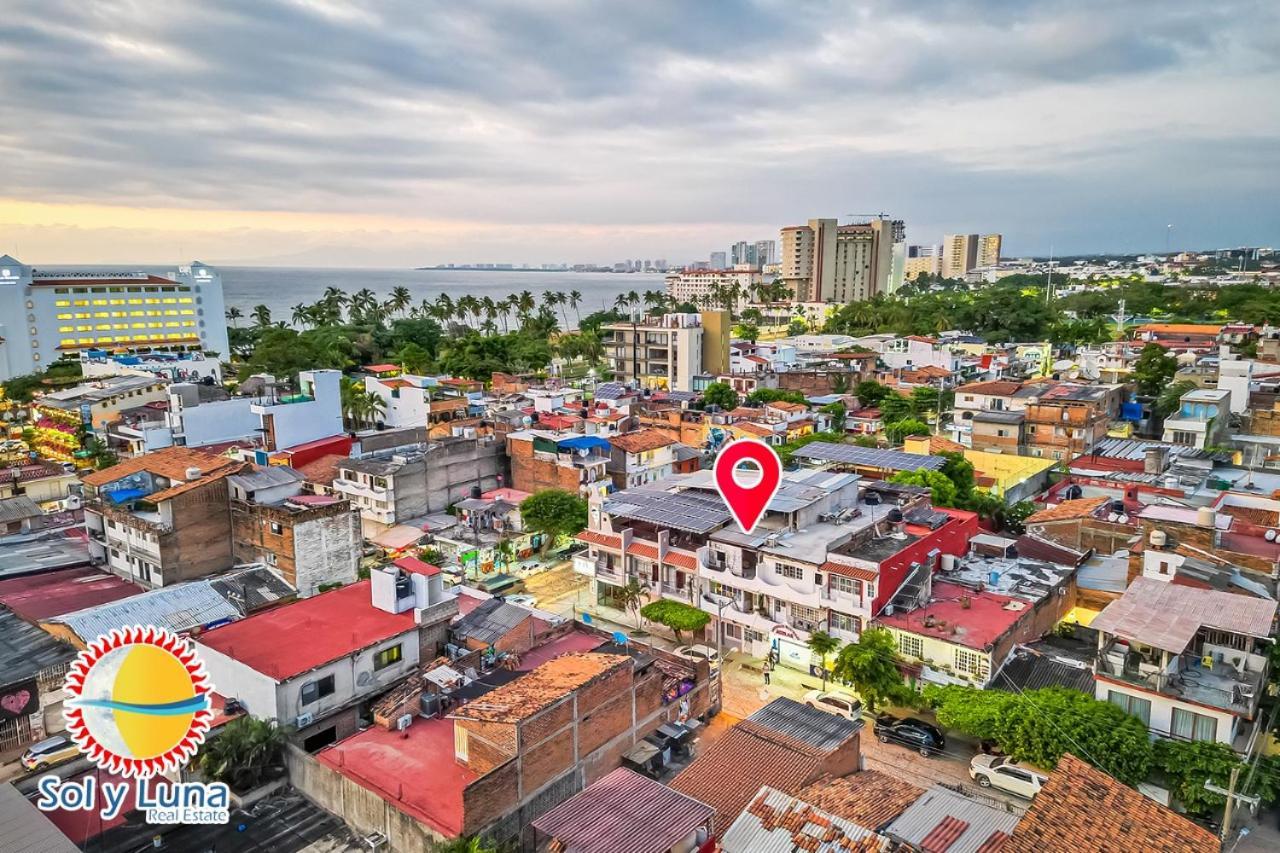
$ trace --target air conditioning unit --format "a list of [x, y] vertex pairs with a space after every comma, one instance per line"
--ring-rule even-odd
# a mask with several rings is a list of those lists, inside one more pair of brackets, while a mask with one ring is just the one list
[[396, 731], [403, 731], [409, 728], [413, 720], [413, 716], [410, 714], [404, 714], [399, 717], [396, 722]]
[[295, 719], [295, 728], [300, 730], [310, 725], [314, 722], [314, 716], [311, 712], [306, 712], [298, 715]]

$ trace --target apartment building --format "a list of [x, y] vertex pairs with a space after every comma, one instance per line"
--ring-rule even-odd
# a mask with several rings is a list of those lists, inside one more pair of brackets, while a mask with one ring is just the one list
[[152, 589], [206, 576], [231, 567], [234, 562], [228, 476], [248, 470], [249, 464], [192, 449], [174, 447], [137, 457], [84, 476], [84, 520], [91, 556], [116, 574]]
[[237, 699], [249, 714], [294, 727], [298, 741], [310, 752], [353, 734], [370, 701], [416, 670], [422, 660], [432, 660], [443, 649], [449, 622], [458, 612], [457, 598], [446, 591], [439, 568], [416, 574], [390, 567], [372, 570], [370, 579], [253, 615], [232, 624], [204, 632], [197, 639], [200, 656], [211, 679], [223, 696]]
[[676, 459], [675, 448], [677, 443], [666, 433], [658, 430], [647, 429], [618, 435], [610, 436], [607, 440], [609, 447], [609, 459], [606, 468], [615, 489], [624, 489], [642, 486], [667, 478], [672, 474]]
[[364, 546], [359, 513], [347, 500], [332, 496], [304, 493], [305, 477], [294, 469], [284, 466], [272, 466], [228, 476], [232, 525], [232, 549], [237, 562], [265, 564], [275, 570], [305, 598], [329, 588], [354, 582]]
[[439, 383], [437, 378], [404, 373], [391, 376], [372, 375], [364, 377], [365, 391], [381, 399], [383, 406], [378, 418], [387, 428], [396, 429], [443, 424], [468, 417], [469, 402], [466, 397]]
[[893, 269], [894, 245], [903, 241], [905, 231], [903, 221], [877, 217], [868, 222], [839, 225], [836, 219], [812, 219], [805, 225], [785, 227], [781, 231], [781, 279], [794, 293], [796, 302], [833, 302], [842, 304], [888, 293]]
[[1185, 740], [1220, 742], [1243, 752], [1250, 722], [1256, 718], [1269, 673], [1268, 650], [1277, 610], [1276, 600], [1187, 586], [1138, 576], [1119, 599], [1108, 605], [1089, 625], [1098, 632], [1099, 652], [1095, 667], [1097, 699], [1112, 702], [1143, 721], [1154, 734]]
[[0, 468], [0, 500], [24, 495], [48, 510], [69, 495], [72, 486], [78, 482], [76, 475], [68, 472], [59, 465], [39, 461], [8, 465]]
[[529, 493], [551, 488], [560, 489], [586, 497], [605, 494], [613, 489], [613, 481], [608, 470], [612, 446], [608, 440], [599, 436], [534, 430], [524, 430], [508, 434], [506, 441], [511, 470], [511, 487]]
[[911, 281], [922, 275], [936, 276], [940, 273], [942, 260], [942, 245], [911, 245], [905, 247], [904, 264], [904, 280]]
[[1188, 446], [1202, 450], [1208, 447], [1221, 447], [1228, 443], [1230, 435], [1230, 415], [1231, 391], [1224, 389], [1195, 389], [1180, 396], [1179, 410], [1164, 420], [1162, 441]]
[[978, 267], [997, 267], [1001, 259], [1002, 247], [1002, 234], [987, 234], [979, 237], [976, 262]]
[[730, 327], [727, 311], [705, 311], [698, 314], [671, 314], [603, 325], [601, 333], [602, 345], [614, 379], [654, 390], [692, 391], [696, 376], [727, 370]]
[[787, 472], [762, 522], [748, 535], [737, 528], [714, 489], [710, 471], [671, 480], [663, 489], [631, 488], [591, 502], [589, 528], [578, 536], [589, 551], [575, 558], [575, 570], [593, 577], [593, 592], [598, 602], [617, 607], [619, 591], [633, 577], [648, 585], [650, 596], [669, 598], [701, 607], [714, 617], [705, 639], [760, 656], [774, 650], [784, 664], [808, 671], [812, 663], [806, 640], [819, 628], [845, 640], [855, 640], [911, 573], [931, 569], [941, 553], [963, 553], [977, 526], [972, 513], [932, 510], [926, 489], [863, 481], [857, 475], [816, 471]]
[[726, 308], [726, 304], [721, 301], [721, 295], [736, 294], [729, 304], [733, 311], [741, 311], [753, 300], [763, 280], [759, 268], [737, 262], [733, 268], [724, 270], [705, 270], [685, 269], [666, 275], [666, 292], [675, 303], [692, 303], [700, 307]]
[[1025, 441], [1029, 455], [1057, 459], [1070, 459], [1088, 452], [1106, 437], [1112, 422], [1118, 418], [1124, 395], [1124, 385], [1083, 385], [1071, 383], [1027, 385], [1017, 393], [1025, 399]]
[[37, 372], [61, 358], [92, 351], [130, 349], [182, 351], [212, 351], [229, 356], [221, 279], [216, 270], [195, 262], [166, 274], [39, 270], [6, 254], [0, 257], [0, 380]]

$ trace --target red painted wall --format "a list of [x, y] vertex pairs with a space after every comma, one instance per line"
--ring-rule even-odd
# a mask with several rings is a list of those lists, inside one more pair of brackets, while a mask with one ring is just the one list
[[[980, 532], [977, 513], [958, 509], [936, 508], [952, 517], [949, 521], [881, 563], [879, 571], [880, 577], [872, 609], [877, 614], [899, 589], [909, 573], [911, 564], [925, 562], [930, 551], [937, 549], [940, 553], [960, 556], [967, 552], [970, 539]], [[909, 532], [918, 532], [918, 528], [908, 525]]]

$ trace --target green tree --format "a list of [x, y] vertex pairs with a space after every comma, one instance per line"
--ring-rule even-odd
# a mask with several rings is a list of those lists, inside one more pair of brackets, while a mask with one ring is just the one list
[[1025, 521], [1038, 510], [1035, 504], [1030, 501], [1023, 500], [1009, 507], [1004, 514], [1004, 525], [1006, 530], [1019, 535], [1025, 531]]
[[806, 398], [803, 392], [791, 390], [768, 388], [758, 388], [746, 397], [746, 403], [756, 405], [781, 401], [802, 405], [806, 404]]
[[978, 739], [990, 739], [1012, 758], [1052, 770], [1065, 752], [1070, 752], [1130, 786], [1146, 780], [1154, 758], [1146, 725], [1117, 706], [1069, 688], [1051, 687], [1014, 694], [954, 685], [925, 688], [925, 698], [935, 707], [939, 724]]
[[733, 331], [734, 337], [754, 343], [759, 339], [759, 329], [757, 325], [753, 323], [741, 323], [734, 327]]
[[837, 651], [841, 645], [839, 640], [822, 630], [817, 630], [812, 633], [807, 643], [809, 649], [817, 658], [822, 680], [822, 688], [825, 692], [830, 673], [827, 667], [827, 657]]
[[1279, 781], [1275, 778], [1270, 767], [1261, 767], [1250, 777], [1248, 768], [1228, 745], [1219, 742], [1185, 741], [1160, 738], [1153, 743], [1154, 766], [1163, 772], [1169, 790], [1189, 813], [1202, 817], [1209, 817], [1225, 806], [1225, 797], [1204, 788], [1206, 780], [1224, 788], [1228, 786], [1231, 770], [1237, 766], [1242, 770], [1240, 793], [1261, 797], [1265, 805], [1275, 801]]
[[1157, 396], [1169, 384], [1177, 370], [1178, 365], [1176, 357], [1168, 353], [1165, 348], [1155, 343], [1149, 343], [1144, 346], [1134, 364], [1131, 376], [1137, 385], [1138, 393], [1149, 396]]
[[891, 444], [901, 444], [906, 437], [916, 435], [929, 435], [931, 431], [927, 423], [913, 418], [907, 418], [886, 424], [885, 434]]
[[897, 665], [898, 655], [897, 644], [892, 633], [882, 628], [866, 628], [855, 643], [846, 644], [838, 653], [832, 674], [835, 678], [850, 683], [872, 713], [880, 706], [890, 703], [910, 703], [912, 692]]
[[1168, 417], [1179, 409], [1182, 395], [1197, 388], [1197, 384], [1189, 380], [1183, 380], [1166, 385], [1158, 394], [1155, 405], [1155, 413], [1162, 418]]
[[863, 380], [856, 384], [853, 393], [863, 407], [877, 407], [886, 396], [895, 393], [887, 387], [873, 380]]
[[725, 411], [729, 411], [737, 407], [739, 403], [739, 397], [737, 393], [727, 382], [713, 382], [708, 385], [703, 393], [703, 401], [705, 405], [716, 405]]
[[946, 461], [940, 471], [952, 481], [956, 488], [956, 506], [962, 506], [973, 496], [976, 485], [975, 469], [973, 464], [966, 459], [962, 453], [945, 451], [939, 454]]
[[957, 507], [957, 491], [955, 483], [942, 472], [924, 469], [913, 471], [900, 471], [889, 480], [893, 483], [918, 486], [930, 489], [932, 505], [939, 507]]
[[808, 325], [803, 319], [794, 319], [789, 322], [787, 333], [790, 336], [794, 337], [806, 334], [808, 331]]
[[432, 844], [431, 853], [509, 853], [511, 848], [507, 846], [502, 846], [487, 840], [483, 840], [477, 836], [461, 837], [444, 841], [437, 841]]
[[428, 351], [418, 344], [412, 341], [405, 341], [394, 354], [395, 362], [407, 373], [420, 375], [427, 371], [432, 361], [432, 356]]
[[878, 406], [881, 414], [881, 421], [887, 426], [908, 419], [919, 421], [914, 417], [910, 400], [895, 392], [891, 391], [880, 399]]
[[285, 741], [284, 733], [274, 721], [261, 719], [246, 715], [235, 719], [225, 725], [218, 734], [204, 743], [200, 749], [196, 761], [204, 775], [212, 781], [225, 783], [238, 792], [245, 792], [256, 788], [263, 782], [284, 772], [282, 753]]
[[543, 547], [544, 553], [560, 536], [571, 536], [586, 528], [588, 520], [588, 506], [585, 500], [564, 490], [547, 489], [538, 492], [525, 499], [520, 506], [521, 517], [526, 528], [544, 534]]
[[665, 599], [659, 599], [643, 606], [639, 612], [645, 619], [668, 627], [675, 633], [677, 642], [682, 644], [684, 632], [695, 633], [703, 629], [710, 621], [710, 614], [696, 607], [677, 601]]
[[640, 609], [646, 602], [650, 588], [649, 584], [645, 581], [632, 576], [619, 590], [615, 597], [625, 610], [631, 612], [638, 628], [640, 627], [639, 614]]

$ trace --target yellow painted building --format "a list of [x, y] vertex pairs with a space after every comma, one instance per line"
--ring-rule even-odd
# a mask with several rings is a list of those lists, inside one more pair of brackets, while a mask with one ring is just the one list
[[[1051, 459], [988, 452], [955, 445], [956, 452], [963, 452], [963, 457], [974, 466], [975, 476], [995, 481], [982, 487], [998, 497], [1003, 497], [1023, 484], [1043, 475], [1054, 467], [1055, 461]], [[903, 446], [904, 452], [928, 455], [939, 449], [937, 439], [929, 436], [906, 437]]]

